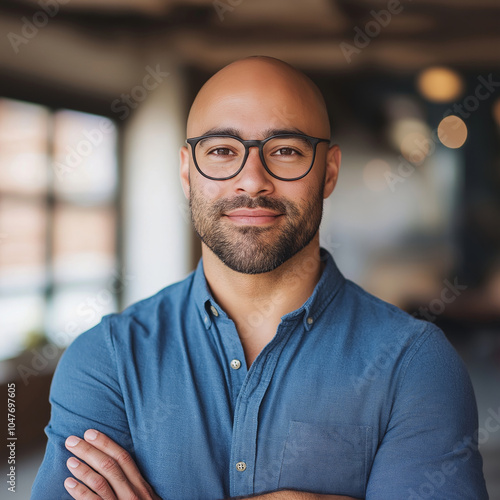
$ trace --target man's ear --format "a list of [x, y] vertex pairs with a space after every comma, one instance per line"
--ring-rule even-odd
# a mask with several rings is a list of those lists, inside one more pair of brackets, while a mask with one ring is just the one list
[[327, 153], [325, 175], [325, 183], [323, 195], [325, 199], [329, 197], [333, 191], [337, 182], [339, 170], [341, 162], [341, 151], [338, 145], [334, 145], [329, 148]]
[[179, 155], [180, 153], [180, 175], [182, 187], [185, 196], [189, 201], [190, 195], [190, 190], [189, 167], [189, 153], [187, 147], [183, 146], [180, 150]]

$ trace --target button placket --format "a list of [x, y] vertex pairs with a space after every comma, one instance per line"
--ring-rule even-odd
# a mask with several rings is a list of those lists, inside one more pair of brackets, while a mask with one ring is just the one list
[[234, 465], [231, 466], [230, 480], [231, 484], [231, 496], [247, 496], [254, 493], [255, 471], [255, 466], [259, 420], [258, 416], [262, 400], [270, 383], [280, 355], [285, 345], [284, 338], [290, 332], [285, 321], [279, 325], [275, 336], [271, 342], [266, 346], [253, 363], [238, 398], [234, 414], [233, 439], [231, 453], [231, 462], [238, 465], [242, 457], [245, 457], [245, 473]]

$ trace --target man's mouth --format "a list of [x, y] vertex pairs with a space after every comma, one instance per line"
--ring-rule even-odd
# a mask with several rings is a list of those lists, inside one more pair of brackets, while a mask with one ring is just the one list
[[258, 225], [271, 224], [277, 221], [284, 214], [260, 208], [253, 209], [243, 208], [230, 211], [222, 215], [228, 218], [233, 223], [245, 225]]

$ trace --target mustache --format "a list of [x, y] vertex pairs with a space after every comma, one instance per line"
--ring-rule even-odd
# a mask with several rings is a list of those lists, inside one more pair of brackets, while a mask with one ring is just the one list
[[297, 210], [294, 204], [288, 200], [285, 202], [277, 199], [261, 196], [253, 198], [247, 195], [242, 195], [229, 199], [221, 199], [214, 203], [214, 209], [222, 214], [228, 211], [243, 208], [247, 208], [251, 209], [262, 208], [272, 210], [284, 214], [288, 212], [294, 213]]

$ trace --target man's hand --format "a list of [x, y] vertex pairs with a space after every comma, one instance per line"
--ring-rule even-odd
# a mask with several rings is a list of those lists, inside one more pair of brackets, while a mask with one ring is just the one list
[[64, 485], [69, 494], [75, 499], [96, 500], [123, 500], [127, 499], [148, 500], [161, 500], [154, 492], [151, 486], [145, 481], [129, 453], [105, 435], [90, 428], [85, 432], [83, 440], [75, 436], [68, 437], [65, 444], [67, 449], [86, 463], [80, 461], [73, 457], [69, 458], [67, 462], [68, 469], [81, 483], [70, 477], [65, 480]]

